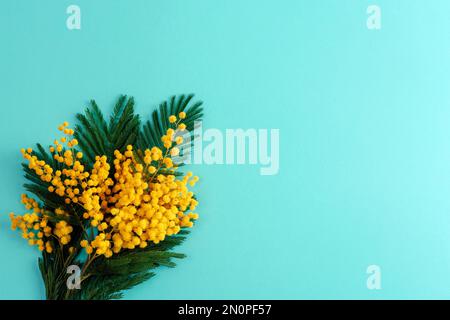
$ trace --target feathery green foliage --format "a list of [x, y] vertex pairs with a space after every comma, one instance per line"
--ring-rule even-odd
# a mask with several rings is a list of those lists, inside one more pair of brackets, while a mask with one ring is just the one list
[[75, 138], [78, 140], [80, 148], [85, 155], [91, 166], [94, 162], [97, 155], [106, 155], [108, 159], [112, 159], [115, 150], [124, 151], [127, 145], [134, 145], [139, 134], [140, 128], [140, 121], [139, 116], [134, 114], [134, 99], [123, 95], [118, 100], [115, 106], [108, 125], [100, 109], [94, 100], [91, 101], [90, 106], [85, 110], [85, 114], [77, 114], [76, 117], [79, 122], [75, 128]]
[[159, 147], [161, 150], [165, 149], [160, 137], [164, 134], [169, 127], [169, 123], [168, 119], [170, 115], [177, 115], [181, 112], [186, 112], [186, 118], [183, 122], [186, 126], [187, 130], [192, 133], [194, 128], [195, 121], [200, 121], [203, 116], [203, 112], [202, 101], [192, 102], [194, 95], [190, 94], [186, 95], [173, 96], [167, 101], [162, 102], [157, 110], [153, 111], [151, 119], [144, 123], [143, 128], [140, 133], [137, 143], [138, 148], [143, 150], [155, 146]]

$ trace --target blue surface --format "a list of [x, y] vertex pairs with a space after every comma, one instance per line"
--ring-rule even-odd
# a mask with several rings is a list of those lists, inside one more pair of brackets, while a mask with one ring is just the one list
[[[65, 120], [70, 121], [94, 97], [105, 112], [109, 112], [119, 93], [135, 95], [138, 113], [146, 115], [161, 101], [173, 94], [193, 92], [206, 103], [205, 128], [280, 128], [280, 173], [274, 176], [260, 176], [258, 166], [197, 165], [190, 168], [202, 178], [198, 186], [200, 219], [189, 239], [179, 250], [189, 256], [174, 269], [161, 269], [156, 277], [126, 293], [128, 299], [264, 298], [273, 299], [296, 298], [450, 298], [450, 49], [450, 2], [444, 0], [424, 1], [351, 0], [331, 1], [192, 0], [150, 1], [63, 0], [45, 1], [3, 0], [0, 4], [0, 101], [0, 212], [0, 298], [42, 299], [44, 292], [36, 262], [38, 253], [9, 228], [8, 212], [23, 212], [20, 200], [22, 179], [20, 148], [53, 141], [57, 125]], [[373, 263], [382, 269], [382, 290], [368, 290], [366, 286], [366, 267]], [[382, 29], [377, 31], [368, 30], [366, 9], [369, 4], [378, 4], [382, 11]], [[66, 8], [73, 3], [81, 6], [81, 30], [67, 30], [66, 25]]]

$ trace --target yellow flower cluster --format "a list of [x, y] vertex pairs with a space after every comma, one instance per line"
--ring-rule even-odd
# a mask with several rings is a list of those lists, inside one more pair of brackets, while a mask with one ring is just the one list
[[48, 225], [48, 221], [38, 203], [33, 198], [28, 198], [24, 193], [22, 196], [22, 202], [28, 210], [32, 209], [32, 213], [27, 213], [22, 216], [16, 216], [12, 213], [10, 213], [10, 218], [12, 222], [12, 229], [15, 230], [18, 228], [22, 231], [22, 237], [28, 240], [29, 245], [37, 245], [40, 251], [45, 250], [50, 254], [53, 250], [50, 242], [44, 240], [52, 235], [52, 228]]
[[[176, 169], [171, 157], [178, 155], [180, 151], [177, 146], [183, 143], [183, 137], [175, 137], [175, 129], [183, 131], [187, 126], [180, 121], [186, 118], [186, 113], [182, 112], [178, 116], [172, 115], [168, 119], [172, 125], [161, 138], [165, 148], [164, 153], [158, 146], [145, 150], [134, 150], [130, 144], [123, 153], [116, 149], [112, 163], [105, 155], [97, 156], [91, 172], [87, 172], [82, 162], [83, 154], [73, 149], [79, 142], [71, 137], [74, 133], [73, 129], [69, 129], [67, 121], [58, 127], [66, 136], [54, 142], [50, 150], [55, 160], [61, 164], [61, 170], [54, 170], [51, 166], [35, 156], [31, 149], [22, 149], [23, 157], [28, 160], [28, 165], [43, 181], [48, 183], [48, 191], [62, 197], [67, 206], [79, 206], [94, 232], [89, 237], [87, 231], [80, 244], [88, 254], [102, 255], [110, 257], [124, 249], [145, 248], [149, 242], [158, 243], [164, 240], [166, 236], [176, 235], [183, 227], [193, 227], [193, 221], [199, 216], [192, 212], [198, 204], [188, 186], [194, 186], [198, 179], [189, 172], [180, 180], [168, 170]], [[38, 245], [41, 250], [46, 249], [48, 253], [53, 249], [40, 239], [44, 236], [54, 236], [61, 245], [70, 244], [73, 227], [63, 220], [56, 223], [53, 230], [48, 226], [44, 211], [40, 216], [41, 210], [34, 200], [25, 198], [27, 208], [33, 208], [35, 213], [21, 217], [12, 216], [13, 228], [19, 227], [30, 243]], [[27, 230], [40, 230], [46, 229], [38, 232], [36, 241], [34, 233]], [[57, 214], [71, 214], [59, 208]]]
[[[181, 227], [192, 227], [191, 219], [196, 219], [197, 215], [193, 213], [185, 214], [187, 210], [195, 210], [197, 202], [193, 197], [193, 193], [189, 191], [186, 185], [193, 174], [189, 173], [181, 180], [177, 180], [174, 175], [164, 175], [160, 174], [154, 179], [150, 179], [151, 183], [147, 183], [145, 168], [137, 164], [130, 149], [130, 153], [123, 155], [118, 152], [116, 156], [116, 174], [119, 182], [113, 186], [113, 195], [108, 202], [114, 205], [110, 211], [111, 217], [108, 223], [113, 229], [112, 239], [114, 243], [113, 251], [118, 252], [123, 248], [132, 249], [137, 246], [146, 247], [148, 240], [157, 243], [164, 240], [166, 235], [169, 236], [178, 233]], [[171, 161], [164, 161], [171, 158], [162, 158], [159, 167], [171, 168]]]
[[73, 226], [68, 225], [66, 221], [63, 220], [56, 223], [54, 233], [58, 238], [63, 245], [67, 244], [69, 243], [71, 239], [70, 234], [73, 230]]

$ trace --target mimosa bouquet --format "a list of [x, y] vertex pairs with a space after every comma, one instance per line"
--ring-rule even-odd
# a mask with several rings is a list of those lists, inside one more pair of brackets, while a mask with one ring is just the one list
[[134, 113], [134, 100], [125, 96], [119, 98], [108, 122], [94, 100], [83, 114], [77, 114], [77, 123], [73, 130], [66, 121], [58, 127], [62, 134], [48, 149], [39, 144], [35, 148], [21, 149], [26, 162], [23, 166], [28, 183], [24, 185], [30, 195], [22, 195], [22, 201], [28, 212], [22, 215], [10, 214], [13, 229], [19, 229], [29, 244], [38, 248], [43, 253], [38, 263], [45, 287], [46, 299], [119, 299], [126, 290], [154, 276], [154, 269], [159, 266], [175, 267], [174, 258], [184, 258], [183, 254], [171, 252], [172, 248], [182, 242], [198, 216], [194, 211], [198, 203], [193, 192], [189, 190], [199, 179], [190, 172], [184, 173], [178, 169], [184, 164], [180, 160], [186, 146], [190, 147], [194, 122], [200, 121], [203, 115], [201, 102], [192, 102], [193, 95], [182, 95], [165, 101], [153, 112], [150, 120], [142, 124], [139, 116]]

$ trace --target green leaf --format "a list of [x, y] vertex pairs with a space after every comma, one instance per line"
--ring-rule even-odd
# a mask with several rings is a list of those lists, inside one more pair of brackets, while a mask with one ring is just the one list
[[79, 143], [79, 147], [89, 162], [88, 166], [90, 169], [95, 161], [95, 157], [106, 155], [110, 164], [112, 164], [113, 156], [115, 150], [124, 151], [127, 145], [134, 145], [139, 134], [140, 122], [139, 116], [134, 114], [134, 100], [132, 97], [128, 98], [124, 94], [118, 99], [108, 125], [101, 111], [96, 102], [92, 100], [89, 107], [85, 110], [85, 114], [77, 114], [77, 119], [80, 123], [76, 126], [75, 137]]
[[101, 300], [118, 299], [122, 298], [124, 290], [128, 290], [137, 285], [149, 279], [155, 275], [153, 272], [141, 272], [133, 274], [105, 275], [99, 275], [91, 276], [82, 282], [81, 286], [81, 290], [76, 290], [71, 297], [72, 299], [95, 300]]
[[140, 132], [137, 142], [139, 149], [143, 150], [152, 148], [154, 146], [158, 147], [162, 150], [165, 150], [161, 138], [171, 126], [168, 120], [170, 115], [177, 115], [182, 111], [186, 112], [186, 117], [183, 121], [187, 129], [191, 134], [191, 143], [192, 141], [192, 135], [195, 121], [200, 121], [203, 116], [202, 101], [191, 103], [194, 96], [193, 94], [183, 95], [173, 96], [167, 101], [162, 102], [157, 110], [152, 113], [151, 119], [146, 122]]

